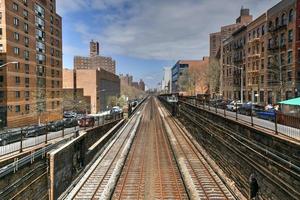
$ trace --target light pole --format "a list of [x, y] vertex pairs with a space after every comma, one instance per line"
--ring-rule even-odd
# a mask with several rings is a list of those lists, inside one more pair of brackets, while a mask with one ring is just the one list
[[20, 62], [14, 61], [10, 62], [9, 62], [1, 65], [0, 68], [7, 66], [9, 64], [18, 64]]

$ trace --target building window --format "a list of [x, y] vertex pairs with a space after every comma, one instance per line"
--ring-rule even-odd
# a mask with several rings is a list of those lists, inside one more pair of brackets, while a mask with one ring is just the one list
[[15, 26], [19, 26], [19, 19], [15, 17], [14, 18], [14, 24]]
[[24, 42], [26, 47], [29, 47], [29, 38], [28, 37], [24, 37]]
[[293, 58], [292, 51], [288, 51], [288, 64], [291, 64], [293, 62]]
[[4, 91], [0, 91], [0, 99], [3, 99], [4, 97]]
[[20, 84], [20, 77], [16, 76], [18, 77], [15, 77], [15, 80], [16, 84]]
[[15, 32], [14, 33], [14, 39], [18, 41], [19, 41], [19, 33]]
[[285, 33], [281, 33], [280, 38], [280, 46], [286, 45], [285, 44]]
[[44, 20], [39, 17], [36, 16], [35, 20], [37, 21], [35, 23], [37, 27], [43, 30], [44, 30], [45, 26], [45, 24]]
[[265, 26], [263, 24], [261, 29], [262, 37], [265, 33]]
[[25, 64], [25, 73], [29, 74], [29, 64]]
[[29, 25], [26, 23], [24, 23], [24, 32], [27, 33], [28, 33], [29, 29]]
[[2, 76], [0, 76], [0, 83], [3, 83], [4, 79], [4, 77]]
[[18, 11], [18, 4], [14, 3], [13, 4], [13, 10]]
[[20, 105], [16, 105], [15, 108], [15, 112], [19, 113], [21, 109], [20, 110]]
[[25, 91], [24, 95], [26, 99], [29, 99], [30, 95], [30, 92], [29, 91]]
[[25, 50], [24, 51], [24, 58], [25, 60], [29, 60], [29, 51]]
[[35, 4], [35, 13], [39, 16], [43, 18], [45, 17], [45, 9], [41, 6], [37, 4]]
[[287, 74], [287, 81], [292, 81], [292, 71], [288, 71]]
[[19, 55], [19, 48], [18, 47], [14, 47], [14, 54]]
[[28, 11], [24, 9], [23, 11], [23, 15], [25, 19], [28, 19]]
[[28, 0], [23, 0], [23, 4], [26, 6], [27, 6]]
[[294, 11], [292, 8], [289, 13], [289, 22], [293, 22], [294, 16]]
[[44, 44], [41, 42], [37, 42], [36, 45], [36, 50], [40, 53], [45, 53], [45, 44]]
[[30, 106], [31, 105], [27, 104], [25, 106], [25, 111], [28, 112], [30, 111]]
[[54, 20], [53, 16], [51, 14], [50, 19], [51, 24], [53, 24]]
[[30, 80], [27, 76], [25, 79], [25, 85], [28, 85], [29, 87]]
[[20, 96], [20, 91], [16, 91], [15, 94], [15, 96], [17, 99], [20, 98], [21, 94]]
[[45, 32], [38, 29], [36, 29], [36, 38], [40, 40], [41, 41], [45, 41]]
[[287, 21], [285, 13], [283, 13], [281, 17], [281, 25], [286, 25], [287, 23]]
[[55, 102], [52, 102], [52, 109], [55, 109]]
[[288, 33], [288, 42], [292, 42], [293, 40], [293, 30], [289, 30]]

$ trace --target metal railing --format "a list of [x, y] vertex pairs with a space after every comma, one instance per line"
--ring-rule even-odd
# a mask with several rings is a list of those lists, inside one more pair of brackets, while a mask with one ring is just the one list
[[205, 110], [219, 115], [226, 118], [234, 120], [241, 123], [244, 123], [253, 127], [266, 129], [265, 130], [274, 134], [279, 134], [293, 138], [300, 141], [300, 118], [284, 115], [279, 112], [274, 112], [274, 116], [270, 116], [265, 119], [257, 117], [251, 106], [251, 108], [247, 114], [247, 115], [239, 113], [239, 109], [236, 107], [236, 111], [232, 111], [228, 110], [224, 105], [222, 106], [210, 102], [205, 100], [199, 99], [195, 97], [179, 97], [179, 102], [187, 103], [200, 109], [204, 109]]
[[[76, 137], [79, 133], [80, 130], [85, 130], [99, 126], [119, 120], [123, 118], [123, 113], [115, 113], [117, 114], [112, 114], [96, 117], [94, 117], [94, 122], [90, 126], [86, 126], [80, 127], [77, 125], [72, 127], [66, 128], [68, 127], [66, 122], [63, 122], [60, 128], [56, 131], [50, 132], [50, 124], [46, 124], [44, 128], [38, 132], [30, 135], [27, 128], [23, 128], [15, 129], [15, 131], [9, 130], [0, 133], [0, 158], [8, 154], [15, 153], [20, 153], [24, 151], [24, 149], [37, 146], [39, 145], [46, 144], [49, 142], [54, 142], [55, 140], [59, 140], [75, 136]], [[3, 144], [4, 139], [7, 141]]]

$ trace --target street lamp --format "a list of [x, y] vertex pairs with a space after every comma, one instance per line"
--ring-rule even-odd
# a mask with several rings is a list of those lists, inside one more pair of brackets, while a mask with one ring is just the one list
[[18, 64], [20, 62], [14, 61], [10, 62], [4, 64], [0, 66], [0, 68], [4, 67], [9, 64]]

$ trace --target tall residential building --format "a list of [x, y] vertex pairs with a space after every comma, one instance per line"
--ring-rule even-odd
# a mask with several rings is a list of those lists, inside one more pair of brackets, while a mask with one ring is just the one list
[[171, 93], [172, 91], [172, 67], [164, 67], [164, 74], [162, 82], [162, 88], [161, 88], [163, 92], [167, 93]]
[[44, 123], [62, 118], [61, 94], [62, 82], [62, 19], [56, 12], [56, 1], [34, 0], [2, 0], [0, 3], [0, 65], [10, 62], [19, 62], [15, 65], [10, 64], [5, 67], [0, 69], [0, 118], [1, 126], [14, 127], [40, 123]]
[[99, 47], [99, 43], [97, 42], [91, 41], [90, 44], [90, 57], [75, 56], [74, 59], [74, 69], [95, 69], [93, 70], [99, 69], [103, 69], [111, 73], [115, 74], [116, 70], [116, 62], [110, 57], [101, 56], [100, 53]]
[[245, 84], [243, 97], [247, 101], [264, 104], [273, 104], [283, 100], [299, 96], [300, 82], [300, 67], [299, 63], [300, 57], [300, 31], [297, 27], [300, 25], [297, 16], [300, 16], [300, 0], [282, 0], [259, 17], [246, 26], [246, 31], [243, 31], [242, 38], [246, 37], [246, 42], [243, 46], [242, 56], [243, 64], [235, 63], [230, 57], [235, 56], [234, 47], [240, 40], [239, 35], [235, 33], [222, 42], [223, 47], [222, 52], [223, 74], [222, 81], [224, 86], [222, 90], [224, 98], [233, 99], [241, 99], [239, 94], [241, 81], [236, 78], [238, 74], [234, 74], [236, 70], [241, 71], [237, 68], [243, 67], [244, 84]]

